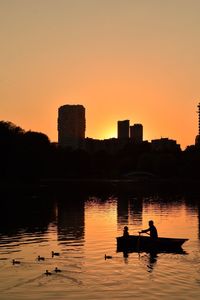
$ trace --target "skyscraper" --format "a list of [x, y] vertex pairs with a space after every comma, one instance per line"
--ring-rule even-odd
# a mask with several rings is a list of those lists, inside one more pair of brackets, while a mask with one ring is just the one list
[[198, 107], [198, 112], [197, 110], [198, 116], [198, 134], [195, 139], [195, 144], [196, 146], [200, 146], [200, 102], [197, 107]]
[[133, 139], [134, 142], [138, 144], [138, 143], [142, 143], [143, 141], [143, 128], [142, 124], [135, 124], [131, 126], [130, 127], [130, 138]]
[[118, 139], [128, 139], [129, 137], [129, 120], [125, 120], [121, 121], [118, 121]]
[[64, 105], [58, 108], [58, 144], [63, 147], [72, 147], [73, 149], [78, 148], [80, 147], [81, 143], [85, 138], [85, 131], [86, 125], [85, 114], [85, 110], [84, 106], [80, 105]]

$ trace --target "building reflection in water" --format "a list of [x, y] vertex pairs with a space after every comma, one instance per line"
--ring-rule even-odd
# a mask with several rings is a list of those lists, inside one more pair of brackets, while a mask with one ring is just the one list
[[22, 194], [24, 193], [19, 193], [14, 195], [10, 193], [2, 195], [1, 196], [3, 200], [0, 206], [0, 229], [2, 233], [8, 232], [10, 235], [13, 231], [14, 234], [24, 229], [27, 232], [46, 232], [48, 229], [49, 223], [53, 221], [54, 215], [53, 206], [51, 202], [43, 198], [43, 199], [38, 195], [33, 194], [27, 195]]
[[86, 199], [87, 198], [79, 194], [73, 193], [75, 194], [71, 194], [66, 197], [67, 196], [61, 196], [58, 201], [57, 204], [57, 222], [58, 240], [60, 243], [65, 244], [69, 246], [72, 242], [74, 246], [78, 241], [80, 242], [76, 245], [80, 245], [83, 243], [84, 239], [84, 203]]
[[129, 216], [129, 199], [126, 195], [120, 196], [122, 195], [118, 196], [117, 207], [117, 222], [120, 228], [124, 225], [124, 226], [128, 224]]
[[18, 242], [23, 238], [26, 233], [26, 237], [33, 234], [36, 239], [32, 239], [32, 242], [36, 240], [42, 242], [47, 241], [45, 236], [48, 230], [49, 225], [55, 218], [52, 202], [48, 197], [46, 198], [35, 191], [29, 190], [25, 192], [21, 189], [12, 191], [9, 190], [3, 191], [2, 190], [0, 195], [2, 200], [0, 204], [0, 233], [1, 239], [6, 236], [6, 244], [12, 243], [13, 241]]
[[198, 193], [193, 193], [195, 194], [190, 194], [185, 196], [185, 199], [187, 207], [187, 210], [189, 217], [191, 214], [196, 215], [197, 213], [198, 223], [198, 238], [200, 241], [200, 197]]
[[138, 227], [140, 227], [142, 224], [142, 220], [143, 204], [143, 198], [141, 197], [136, 197], [130, 200], [130, 220], [132, 224]]
[[[122, 231], [124, 226], [127, 225], [131, 227], [128, 229], [134, 230], [140, 228], [142, 223], [143, 202], [143, 198], [141, 197], [132, 197], [125, 195], [118, 197], [117, 206], [117, 218], [118, 230]], [[128, 233], [133, 234], [133, 231]]]
[[200, 241], [200, 202], [198, 205], [198, 237]]

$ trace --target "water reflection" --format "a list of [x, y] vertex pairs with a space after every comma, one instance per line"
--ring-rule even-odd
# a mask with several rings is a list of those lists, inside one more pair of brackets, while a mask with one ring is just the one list
[[143, 262], [142, 263], [146, 266], [146, 271], [150, 273], [152, 273], [155, 268], [155, 267], [157, 263], [158, 258], [159, 258], [157, 253], [155, 252], [149, 252], [151, 253], [146, 253], [142, 255], [139, 255], [139, 260]]
[[[50, 299], [55, 292], [63, 299], [67, 297], [71, 299], [101, 299], [103, 294], [108, 299], [122, 299], [128, 290], [131, 299], [141, 297], [141, 290], [146, 289], [143, 295], [147, 295], [144, 299], [148, 299], [148, 294], [149, 289], [156, 291], [155, 299], [158, 299], [163, 292], [163, 288], [167, 286], [165, 299], [168, 299], [168, 292], [171, 287], [170, 296], [174, 295], [184, 287], [187, 299], [194, 299], [194, 292], [190, 292], [196, 288], [196, 279], [200, 273], [197, 268], [199, 261], [199, 246], [197, 240], [200, 228], [199, 221], [200, 208], [198, 199], [190, 201], [190, 197], [186, 198], [175, 196], [168, 197], [156, 195], [145, 196], [141, 195], [123, 195], [112, 197], [106, 196], [83, 195], [77, 192], [61, 191], [50, 193], [21, 193], [17, 194], [13, 193], [1, 195], [0, 224], [1, 245], [5, 248], [1, 251], [0, 264], [0, 291], [6, 293], [11, 290], [13, 296], [17, 291], [19, 298], [41, 299], [41, 293], [46, 299]], [[175, 252], [147, 252], [135, 250], [116, 252], [116, 236], [121, 235], [125, 225], [131, 226], [129, 231], [141, 229], [148, 221], [150, 216], [154, 219], [159, 231], [162, 235], [185, 237], [190, 239], [186, 244], [185, 250]], [[49, 277], [44, 275], [46, 269], [52, 272], [56, 266], [62, 270], [61, 274], [55, 274]], [[13, 266], [11, 262], [13, 258], [21, 260], [20, 266]], [[114, 258], [105, 263], [103, 259], [105, 252]], [[60, 256], [50, 257], [51, 250], [59, 251]], [[45, 257], [45, 261], [39, 261], [35, 259], [39, 254]], [[22, 251], [19, 257], [14, 256], [13, 251]], [[149, 274], [153, 274], [154, 280], [149, 283]], [[197, 289], [195, 295], [197, 300], [199, 296]], [[30, 295], [30, 287], [34, 292]]]
[[200, 241], [200, 202], [198, 205], [198, 237]]
[[[138, 260], [142, 262], [146, 267], [147, 272], [153, 272], [155, 266], [157, 262], [158, 257], [158, 253], [156, 251], [152, 251], [148, 253], [141, 253], [136, 251], [135, 253], [138, 255]], [[126, 251], [122, 251], [123, 255], [124, 263], [127, 264], [129, 263], [129, 258], [132, 252], [134, 251], [130, 252]]]
[[122, 231], [124, 226], [126, 225], [130, 225], [134, 228], [133, 229], [141, 227], [142, 223], [143, 200], [143, 197], [136, 197], [125, 195], [119, 195], [117, 199], [117, 220], [118, 230]]
[[148, 255], [148, 265], [147, 263], [148, 272], [152, 272], [157, 262], [158, 255], [156, 255], [158, 254], [154, 252], [150, 252]]
[[[78, 241], [84, 241], [85, 225], [85, 203], [90, 198], [89, 195], [82, 195], [74, 191], [69, 194], [63, 192], [54, 195], [42, 194], [32, 191], [28, 193], [12, 193], [12, 191], [1, 193], [0, 212], [0, 235], [7, 235], [8, 237], [15, 238], [22, 233], [34, 233], [40, 237], [48, 231], [49, 224], [55, 223], [57, 228], [57, 237], [59, 242], [63, 243], [74, 239]], [[167, 195], [143, 197], [142, 195], [138, 196], [128, 195], [120, 195], [113, 197], [117, 204], [117, 226], [118, 232], [122, 232], [124, 225], [129, 225], [136, 231], [146, 224], [146, 220], [144, 220], [144, 215], [155, 215], [158, 211], [160, 215], [167, 216], [173, 214], [174, 218], [178, 217], [181, 213], [185, 213], [188, 219], [193, 215], [198, 217], [198, 237], [200, 240], [200, 206], [199, 197], [186, 197], [174, 195], [172, 196]], [[188, 230], [187, 225], [185, 223], [181, 233], [186, 235]], [[109, 196], [106, 200], [104, 195], [101, 201], [106, 202], [112, 200]], [[159, 223], [159, 231], [162, 229]], [[172, 234], [169, 230], [168, 235]]]
[[138, 226], [138, 227], [142, 225], [142, 218], [143, 202], [143, 197], [136, 197], [130, 200], [130, 206], [129, 204], [130, 210], [130, 222], [134, 225]]
[[[25, 235], [27, 235], [27, 241], [29, 240], [31, 242], [29, 243], [40, 242], [46, 238], [44, 236], [48, 230], [49, 223], [54, 220], [55, 216], [52, 204], [50, 200], [43, 197], [41, 198], [40, 194], [33, 191], [26, 193], [19, 191], [11, 192], [13, 191], [1, 191], [0, 214], [0, 234], [2, 238], [1, 246], [6, 245], [13, 242], [17, 245]], [[33, 232], [35, 236], [35, 239], [28, 238]]]
[[128, 264], [129, 252], [127, 251], [123, 251], [123, 253], [124, 263]]
[[196, 215], [197, 213], [198, 221], [198, 238], [200, 241], [200, 195], [197, 193], [193, 193], [189, 194], [186, 194], [184, 197], [185, 202], [189, 217], [190, 217], [191, 214]]
[[[131, 231], [137, 230], [146, 224], [147, 220], [155, 218], [158, 225], [158, 229], [160, 233], [160, 236], [173, 237], [180, 237], [192, 239], [194, 236], [191, 232], [192, 225], [194, 227], [192, 232], [196, 233], [195, 224], [195, 216], [197, 216], [200, 221], [200, 207], [199, 202], [195, 202], [180, 195], [154, 195], [146, 197], [140, 196], [120, 196], [117, 200], [117, 220], [118, 236], [122, 235], [123, 227], [126, 225], [130, 226], [129, 228], [130, 234], [137, 234]], [[147, 272], [152, 273], [159, 260], [159, 254], [166, 255], [166, 254], [189, 255], [186, 251], [181, 248], [168, 251], [139, 252], [138, 249], [120, 249], [117, 247], [116, 252], [122, 252], [124, 263], [128, 264], [130, 256], [134, 253], [145, 263]], [[200, 222], [198, 222], [198, 237], [200, 230]], [[187, 219], [191, 221], [189, 225]], [[193, 225], [191, 219], [194, 221]]]
[[128, 199], [127, 195], [123, 195], [125, 196], [118, 196], [117, 207], [117, 223], [123, 226], [124, 225], [128, 224], [129, 214], [129, 197]]
[[70, 194], [68, 197], [64, 196], [59, 198], [57, 205], [57, 223], [58, 241], [63, 244], [68, 243], [68, 241], [73, 240], [84, 240], [84, 228], [85, 224], [84, 215], [84, 204], [87, 199], [85, 196], [83, 196], [75, 194]]

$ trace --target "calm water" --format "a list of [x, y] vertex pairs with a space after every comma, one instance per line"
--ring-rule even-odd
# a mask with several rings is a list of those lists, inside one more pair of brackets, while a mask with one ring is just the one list
[[[199, 299], [200, 291], [200, 216], [199, 199], [193, 199], [189, 197], [161, 196], [138, 197], [133, 195], [129, 196], [111, 197], [106, 196], [102, 197], [56, 195], [44, 196], [34, 194], [23, 196], [23, 204], [11, 205], [11, 199], [6, 195], [4, 200], [5, 204], [1, 207], [0, 236], [0, 300], [14, 299], [105, 299], [131, 299], [135, 298], [146, 299]], [[185, 254], [165, 253], [159, 253], [155, 258], [146, 253], [130, 253], [128, 257], [124, 258], [122, 253], [117, 253], [115, 237], [121, 235], [124, 225], [128, 225], [130, 234], [136, 233], [140, 230], [146, 228], [149, 219], [153, 219], [161, 236], [190, 238], [183, 246]], [[62, 273], [54, 273], [50, 276], [43, 275], [46, 270], [53, 271], [55, 267], [61, 268]], [[51, 250], [59, 252], [60, 256], [51, 257]], [[21, 260], [19, 265], [12, 265], [12, 259]], [[44, 256], [46, 261], [40, 261], [36, 259], [38, 255]], [[106, 253], [114, 258], [107, 260], [103, 259]]]

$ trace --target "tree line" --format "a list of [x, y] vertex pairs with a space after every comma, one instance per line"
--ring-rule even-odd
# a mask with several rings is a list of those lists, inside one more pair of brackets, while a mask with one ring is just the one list
[[74, 150], [70, 148], [61, 148], [55, 143], [50, 142], [48, 136], [43, 133], [32, 131], [26, 131], [11, 122], [0, 121], [0, 177], [1, 181], [11, 180], [28, 182], [45, 178], [68, 178], [72, 179], [91, 178], [123, 178], [132, 172], [149, 172], [160, 178], [177, 178], [200, 179], [200, 148], [196, 146], [188, 146], [184, 151], [180, 150], [174, 151], [152, 151], [151, 143], [145, 142], [139, 145], [133, 144], [129, 144], [114, 153], [110, 153], [104, 150], [98, 151], [92, 153], [82, 149]]

